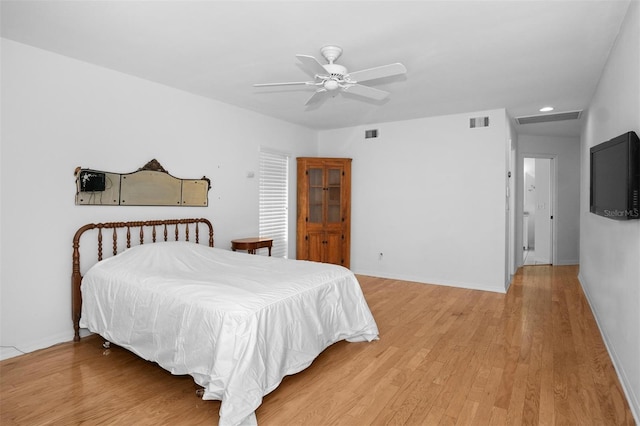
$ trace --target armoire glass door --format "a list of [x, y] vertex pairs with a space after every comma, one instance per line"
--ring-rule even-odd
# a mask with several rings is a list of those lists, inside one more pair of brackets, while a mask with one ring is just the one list
[[309, 192], [308, 220], [309, 223], [323, 223], [323, 207], [324, 189], [323, 168], [310, 168], [308, 171]]
[[341, 195], [342, 169], [330, 168], [328, 169], [327, 196], [327, 223], [337, 223], [341, 222]]

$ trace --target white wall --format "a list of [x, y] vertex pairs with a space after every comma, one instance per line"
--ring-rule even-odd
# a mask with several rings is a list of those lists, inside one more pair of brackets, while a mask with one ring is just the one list
[[[503, 292], [508, 284], [506, 250], [506, 194], [508, 149], [506, 115], [504, 109], [394, 122], [319, 132], [319, 155], [352, 158], [352, 230], [351, 269], [358, 273], [377, 276]], [[490, 116], [490, 127], [469, 129], [469, 117]], [[364, 130], [373, 128], [379, 129], [379, 138], [364, 140]]]
[[521, 189], [523, 196], [523, 214], [528, 212], [527, 228], [526, 232], [523, 231], [523, 235], [527, 234], [527, 239], [523, 241], [522, 247], [533, 250], [535, 247], [535, 240], [534, 236], [535, 228], [535, 203], [536, 199], [535, 186], [535, 158], [524, 158], [523, 164], [524, 174], [524, 185]]
[[516, 226], [516, 196], [517, 192], [516, 185], [516, 178], [519, 168], [517, 162], [517, 142], [518, 138], [513, 121], [505, 112], [505, 117], [507, 125], [506, 131], [508, 154], [507, 162], [508, 166], [508, 172], [506, 176], [507, 198], [508, 209], [507, 228], [509, 233], [508, 240], [508, 244], [505, 248], [507, 252], [506, 257], [508, 260], [507, 270], [508, 282], [506, 286], [507, 291], [511, 283], [512, 278], [516, 271], [518, 266], [518, 259], [521, 253], [520, 249], [516, 250], [517, 245]]
[[[259, 149], [261, 145], [298, 155], [316, 155], [317, 133], [313, 131], [164, 86], [3, 39], [2, 58], [1, 254], [1, 344], [29, 351], [72, 339], [70, 292], [72, 237], [77, 227], [90, 222], [181, 217], [206, 217], [213, 221], [216, 246], [228, 249], [230, 239], [256, 234], [258, 227], [258, 185]], [[132, 172], [155, 158], [174, 176], [184, 178], [210, 177], [209, 208], [157, 207], [75, 206], [74, 169], [79, 166], [114, 172]], [[291, 193], [295, 193], [295, 160], [291, 160]], [[295, 238], [291, 238], [289, 253], [295, 257]], [[295, 217], [293, 213], [289, 228], [295, 233]], [[18, 352], [3, 349], [2, 358]], [[295, 212], [295, 197], [291, 197], [290, 211]], [[247, 178], [247, 171], [254, 171], [257, 178]]]
[[[579, 260], [580, 206], [580, 140], [576, 137], [537, 136], [523, 134], [518, 137], [519, 164], [523, 164], [523, 157], [547, 156], [554, 157], [556, 177], [554, 220], [556, 243], [555, 265], [566, 265], [577, 264]], [[518, 198], [519, 217], [522, 218], [524, 195], [524, 189], [523, 177], [519, 175], [518, 187], [521, 192]], [[519, 235], [522, 235], [522, 221], [519, 220]], [[530, 222], [534, 217], [534, 211], [530, 211]]]
[[579, 278], [595, 315], [635, 416], [636, 422], [640, 423], [640, 220], [628, 221], [616, 221], [589, 213], [589, 151], [591, 147], [628, 131], [634, 131], [640, 135], [640, 3], [632, 1], [615, 45], [611, 53], [587, 112], [581, 140], [581, 151], [582, 177], [581, 190], [580, 271]]

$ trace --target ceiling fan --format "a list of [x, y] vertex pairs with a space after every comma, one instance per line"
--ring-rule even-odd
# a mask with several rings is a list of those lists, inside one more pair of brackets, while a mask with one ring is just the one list
[[316, 87], [316, 91], [307, 101], [305, 105], [316, 103], [328, 94], [335, 96], [341, 91], [357, 95], [374, 100], [383, 100], [391, 93], [361, 84], [361, 82], [404, 74], [408, 71], [402, 63], [395, 63], [353, 72], [348, 72], [345, 66], [333, 63], [342, 53], [342, 48], [334, 45], [327, 45], [320, 49], [322, 56], [327, 60], [329, 64], [322, 64], [313, 56], [299, 54], [295, 55], [314, 76], [314, 81], [253, 84], [256, 87], [305, 85]]

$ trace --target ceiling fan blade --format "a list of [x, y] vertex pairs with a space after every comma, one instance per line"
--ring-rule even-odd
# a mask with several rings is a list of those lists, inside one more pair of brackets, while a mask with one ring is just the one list
[[262, 87], [277, 86], [298, 85], [315, 85], [316, 83], [312, 81], [311, 82], [307, 81], [308, 82], [290, 82], [270, 83], [265, 83], [253, 84], [254, 87]]
[[376, 100], [382, 100], [386, 98], [390, 93], [385, 91], [374, 88], [367, 86], [356, 84], [345, 86], [343, 90], [346, 92]]
[[403, 74], [405, 74], [407, 71], [406, 67], [400, 63], [391, 64], [358, 71], [349, 73], [347, 76], [351, 81], [356, 82], [360, 82]]
[[306, 101], [305, 106], [311, 105], [316, 103], [323, 99], [325, 94], [328, 92], [325, 88], [320, 88]]
[[313, 56], [299, 54], [295, 56], [302, 62], [306, 69], [312, 72], [314, 76], [319, 75], [327, 75], [328, 73], [322, 64]]

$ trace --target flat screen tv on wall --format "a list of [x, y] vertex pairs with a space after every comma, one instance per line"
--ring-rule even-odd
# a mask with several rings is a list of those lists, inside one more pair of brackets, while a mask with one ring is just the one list
[[636, 133], [631, 131], [595, 146], [590, 149], [590, 211], [601, 216], [616, 220], [627, 220], [640, 219], [640, 141]]

